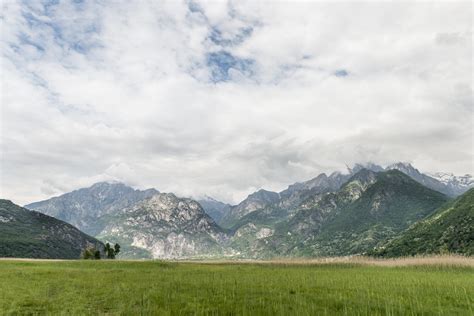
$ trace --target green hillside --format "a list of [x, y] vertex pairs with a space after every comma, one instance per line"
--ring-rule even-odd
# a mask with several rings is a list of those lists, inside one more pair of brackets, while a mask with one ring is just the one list
[[80, 257], [82, 250], [88, 247], [95, 247], [99, 249], [103, 249], [103, 244], [98, 240], [83, 233], [73, 226], [57, 219], [38, 212], [28, 210], [17, 205], [8, 200], [0, 199], [0, 257], [36, 258], [63, 259], [77, 259]]
[[474, 255], [474, 188], [470, 190], [441, 208], [428, 218], [414, 225], [410, 228], [401, 236], [393, 240], [384, 247], [374, 252], [375, 255], [388, 257], [409, 256], [424, 254], [434, 254], [455, 253], [469, 255]]

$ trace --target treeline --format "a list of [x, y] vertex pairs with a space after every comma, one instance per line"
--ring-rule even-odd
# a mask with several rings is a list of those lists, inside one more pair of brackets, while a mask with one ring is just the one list
[[[101, 251], [94, 247], [90, 247], [85, 249], [84, 249], [81, 255], [82, 260], [83, 259], [100, 260], [102, 257]], [[106, 243], [104, 249], [104, 254], [103, 258], [108, 259], [115, 259], [116, 257], [120, 252], [120, 246], [117, 242], [113, 247], [108, 243]]]

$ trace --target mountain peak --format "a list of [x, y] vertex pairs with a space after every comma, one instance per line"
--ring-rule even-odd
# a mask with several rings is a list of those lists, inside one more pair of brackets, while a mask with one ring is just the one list
[[386, 167], [386, 170], [390, 170], [394, 169], [399, 170], [405, 173], [415, 173], [420, 174], [419, 170], [414, 167], [411, 163], [407, 162], [399, 162], [390, 165]]
[[121, 182], [113, 180], [109, 180], [111, 181], [102, 181], [95, 183], [90, 186], [91, 188], [95, 187], [99, 187], [116, 186], [125, 186], [125, 184]]
[[279, 195], [278, 193], [272, 191], [264, 190], [266, 189], [261, 189], [249, 195], [248, 198], [253, 198], [269, 200], [273, 200], [278, 199]]
[[358, 172], [363, 169], [372, 170], [370, 171], [379, 172], [384, 171], [384, 168], [381, 166], [371, 162], [366, 162], [368, 163], [356, 163], [352, 168], [348, 168], [350, 174], [354, 174]]
[[46, 200], [29, 204], [24, 207], [38, 211], [65, 221], [90, 234], [94, 235], [102, 224], [96, 220], [100, 217], [107, 214], [113, 214], [122, 209], [137, 202], [148, 198], [160, 192], [154, 189], [148, 189], [143, 191], [134, 189], [119, 182], [99, 182], [87, 188], [83, 188]]

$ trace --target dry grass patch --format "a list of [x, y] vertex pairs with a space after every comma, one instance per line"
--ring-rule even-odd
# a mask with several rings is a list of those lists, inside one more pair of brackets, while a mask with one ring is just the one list
[[309, 259], [303, 258], [282, 258], [267, 260], [237, 259], [207, 260], [178, 260], [172, 262], [189, 263], [214, 264], [251, 264], [274, 265], [309, 265], [342, 264], [352, 264], [376, 266], [396, 267], [401, 266], [449, 266], [470, 267], [474, 267], [474, 257], [459, 256], [453, 255], [439, 255], [437, 256], [426, 256], [408, 257], [388, 259], [384, 259], [360, 256], [333, 257]]

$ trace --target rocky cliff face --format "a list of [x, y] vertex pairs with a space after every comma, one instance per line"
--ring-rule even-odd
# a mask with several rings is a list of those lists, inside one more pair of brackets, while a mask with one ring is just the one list
[[0, 257], [44, 258], [53, 259], [79, 259], [82, 251], [87, 248], [92, 247], [97, 249], [103, 252], [104, 246], [100, 241], [83, 233], [71, 225], [49, 216], [23, 208], [7, 200], [0, 200]]
[[128, 207], [159, 192], [154, 189], [150, 189], [142, 191], [136, 190], [121, 183], [113, 183], [101, 182], [95, 184], [88, 188], [84, 188], [56, 197], [47, 200], [29, 204], [24, 207], [32, 210], [36, 210], [47, 215], [51, 216], [69, 223], [89, 234], [96, 235], [100, 232], [105, 224], [101, 220], [104, 216], [115, 213], [118, 210]]
[[204, 211], [197, 201], [177, 197], [173, 194], [159, 193], [134, 205], [121, 210], [108, 220], [106, 225], [97, 237], [103, 240], [119, 241], [124, 247], [124, 253], [133, 257], [137, 250], [145, 251], [153, 258], [185, 258], [224, 255], [222, 244], [226, 241], [226, 235], [222, 230]]

